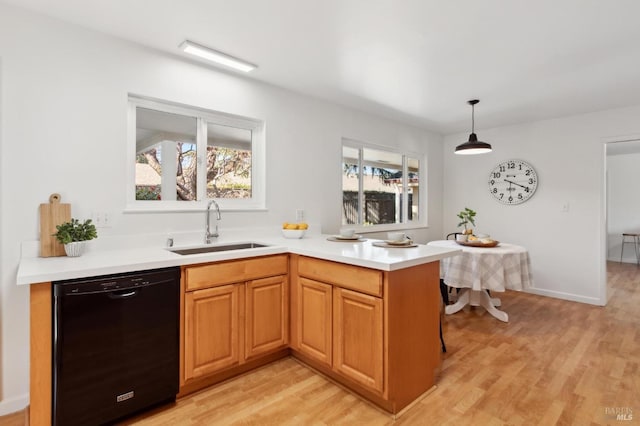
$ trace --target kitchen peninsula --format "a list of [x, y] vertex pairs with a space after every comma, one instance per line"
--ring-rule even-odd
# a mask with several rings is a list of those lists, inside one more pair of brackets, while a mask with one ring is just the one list
[[[318, 372], [338, 382], [392, 414], [398, 414], [435, 385], [435, 374], [440, 365], [439, 322], [439, 260], [458, 254], [460, 250], [424, 246], [409, 248], [382, 248], [373, 246], [372, 241], [340, 243], [328, 241], [325, 235], [311, 235], [299, 240], [289, 240], [269, 233], [259, 236], [228, 232], [212, 245], [250, 241], [260, 243], [263, 247], [182, 256], [161, 247], [160, 238], [152, 244], [138, 243], [138, 247], [107, 242], [79, 258], [40, 258], [25, 248], [18, 273], [18, 285], [31, 284], [31, 378], [30, 415], [32, 424], [49, 424], [51, 412], [51, 281], [177, 266], [182, 270], [180, 305], [180, 397], [291, 354]], [[230, 302], [229, 311], [234, 313], [230, 324], [212, 323], [211, 310], [195, 310], [197, 304], [221, 295]], [[206, 338], [229, 347], [217, 346], [211, 355], [210, 340], [204, 341], [194, 330], [218, 332], [214, 327], [229, 329], [232, 339]]]

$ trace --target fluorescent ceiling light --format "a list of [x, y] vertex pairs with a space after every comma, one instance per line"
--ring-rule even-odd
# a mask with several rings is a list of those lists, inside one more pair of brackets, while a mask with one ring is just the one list
[[185, 52], [208, 60], [212, 62], [245, 72], [249, 72], [258, 66], [206, 47], [187, 40], [185, 40], [179, 47]]

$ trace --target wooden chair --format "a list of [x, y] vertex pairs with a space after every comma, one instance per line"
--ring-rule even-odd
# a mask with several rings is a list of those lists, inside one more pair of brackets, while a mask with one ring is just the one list
[[[450, 298], [449, 300], [449, 295], [453, 290], [454, 287], [449, 287], [445, 284], [443, 279], [440, 279], [440, 288], [443, 300], [445, 306], [449, 304]], [[457, 237], [457, 235], [461, 235], [463, 234], [459, 232], [455, 232], [453, 233], [449, 233], [446, 237], [447, 240], [451, 239], [450, 236], [455, 241]], [[457, 293], [457, 288], [456, 290], [456, 295]]]
[[[443, 280], [441, 278], [440, 281], [440, 289], [443, 301], [444, 306], [448, 306], [448, 294], [447, 287]], [[440, 319], [439, 324], [439, 331], [442, 349], [442, 352], [446, 352], [446, 346], [443, 338], [442, 325], [442, 319]]]

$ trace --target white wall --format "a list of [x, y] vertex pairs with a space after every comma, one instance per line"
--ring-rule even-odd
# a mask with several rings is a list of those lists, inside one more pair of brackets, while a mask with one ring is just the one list
[[[640, 232], [640, 199], [637, 195], [640, 188], [640, 153], [620, 155], [607, 156], [608, 196], [608, 214], [607, 218], [608, 250], [607, 255], [609, 260], [620, 261], [623, 232]], [[633, 244], [625, 244], [623, 262], [637, 263], [637, 261]], [[630, 243], [631, 238], [625, 240]]]
[[125, 204], [126, 105], [128, 92], [265, 120], [267, 147], [267, 212], [224, 213], [220, 228], [272, 224], [277, 227], [283, 220], [293, 220], [296, 208], [304, 208], [309, 222], [321, 224], [324, 232], [336, 232], [340, 225], [341, 138], [346, 137], [383, 145], [394, 145], [416, 152], [428, 153], [428, 195], [430, 228], [413, 232], [422, 241], [441, 237], [442, 159], [442, 138], [436, 134], [334, 105], [219, 71], [15, 8], [0, 4], [1, 147], [0, 182], [1, 281], [0, 288], [2, 385], [0, 395], [0, 415], [22, 408], [28, 401], [29, 347], [28, 287], [15, 284], [21, 241], [38, 239], [38, 205], [47, 201], [50, 193], [59, 192], [65, 202], [71, 203], [73, 217], [87, 218], [93, 210], [113, 213], [113, 228], [101, 230], [101, 235], [202, 230], [205, 217], [201, 214], [121, 214]]
[[[640, 107], [628, 108], [498, 128], [476, 130], [480, 140], [491, 143], [494, 149], [492, 153], [479, 156], [456, 156], [454, 150], [456, 145], [467, 140], [467, 134], [445, 136], [444, 159], [444, 201], [443, 222], [445, 230], [455, 230], [456, 223], [455, 214], [466, 205], [478, 212], [476, 229], [490, 234], [496, 239], [525, 246], [530, 252], [534, 282], [533, 293], [596, 304], [602, 304], [606, 300], [602, 291], [605, 274], [604, 175], [605, 164], [604, 141], [616, 135], [638, 134]], [[539, 183], [537, 193], [528, 201], [518, 206], [504, 206], [489, 196], [487, 183], [489, 171], [498, 163], [511, 158], [524, 160], [531, 163], [538, 173]], [[569, 212], [563, 212], [562, 208], [565, 203], [569, 203]], [[476, 121], [481, 124], [483, 116], [476, 113]]]

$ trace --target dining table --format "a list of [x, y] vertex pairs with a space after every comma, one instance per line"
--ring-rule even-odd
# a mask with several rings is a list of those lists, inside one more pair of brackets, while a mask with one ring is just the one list
[[508, 314], [496, 308], [501, 306], [501, 299], [491, 296], [490, 292], [504, 292], [506, 289], [520, 291], [532, 286], [532, 278], [529, 253], [526, 248], [518, 245], [500, 242], [494, 247], [483, 246], [480, 242], [477, 246], [462, 245], [452, 240], [435, 240], [426, 244], [437, 247], [456, 248], [463, 250], [459, 255], [440, 260], [440, 277], [448, 287], [459, 288], [457, 300], [454, 304], [445, 306], [445, 313], [449, 315], [460, 311], [467, 305], [483, 307], [494, 317], [504, 322], [508, 322]]

